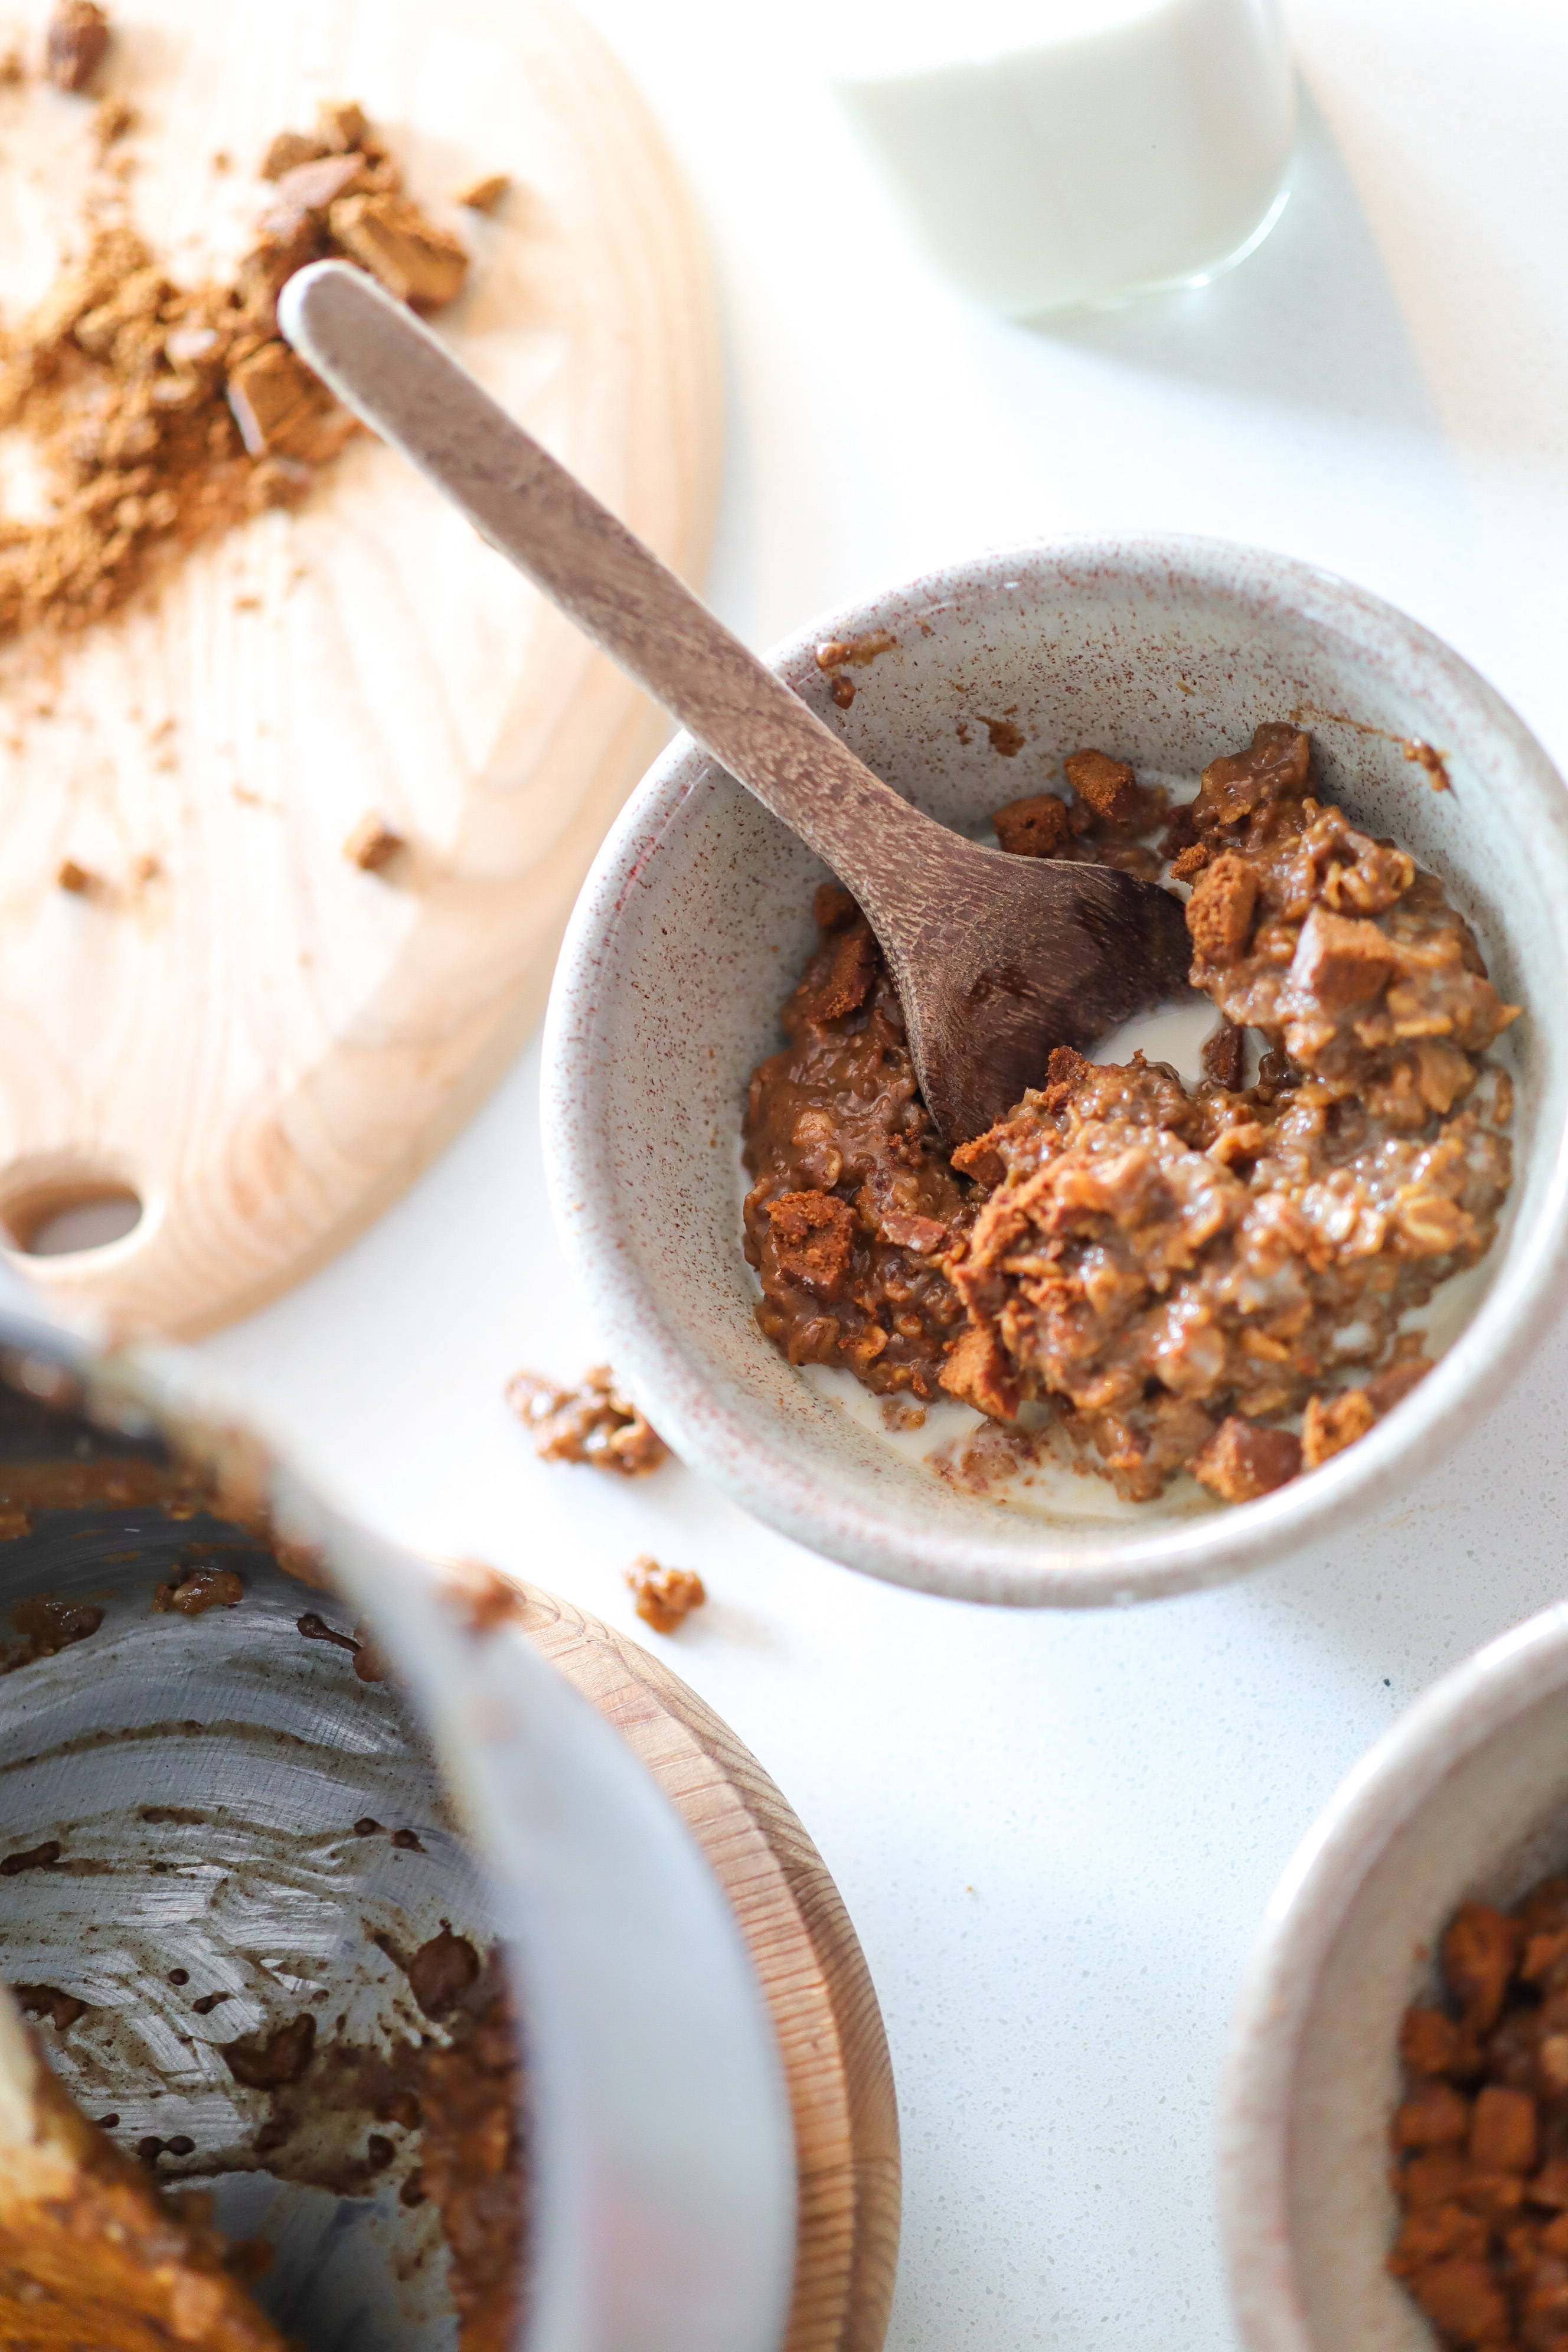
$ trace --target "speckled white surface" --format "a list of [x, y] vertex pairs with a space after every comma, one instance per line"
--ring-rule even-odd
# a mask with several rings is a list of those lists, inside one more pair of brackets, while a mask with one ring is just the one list
[[[734, 1724], [798, 1807], [842, 1886], [879, 1987], [899, 2079], [906, 2158], [905, 2250], [890, 2339], [897, 2352], [1234, 2352], [1213, 2219], [1210, 2155], [1215, 2084], [1237, 1974], [1274, 1881], [1318, 1810], [1369, 1741], [1437, 1673], [1568, 1587], [1568, 1333], [1547, 1343], [1530, 1391], [1468, 1436], [1422, 1493], [1335, 1546], [1220, 1591], [1113, 1616], [1022, 1616], [921, 1598], [815, 1561], [676, 1471], [639, 1490], [535, 1465], [497, 1392], [519, 1362], [576, 1370], [595, 1344], [551, 1244], [542, 1240], [535, 1051], [401, 1209], [299, 1295], [208, 1346], [207, 1356], [300, 1430], [366, 1512], [417, 1540], [494, 1554], [631, 1626], [619, 1571], [643, 1548], [701, 1568], [716, 1597], [708, 1616], [658, 1649]], [[667, 119], [712, 223], [730, 309], [736, 415], [716, 599], [751, 642], [766, 646], [826, 605], [982, 547], [1074, 530], [1189, 529], [1277, 546], [1361, 580], [1451, 640], [1513, 700], [1561, 765], [1568, 756], [1560, 550], [1568, 532], [1568, 253], [1559, 96], [1568, 76], [1568, 22], [1556, 0], [1479, 11], [1470, 0], [1301, 0], [1290, 10], [1304, 67], [1303, 133], [1291, 205], [1266, 247], [1205, 292], [1036, 334], [969, 318], [910, 263], [810, 77], [806, 11], [788, 41], [776, 11], [697, 0], [590, 0]]]

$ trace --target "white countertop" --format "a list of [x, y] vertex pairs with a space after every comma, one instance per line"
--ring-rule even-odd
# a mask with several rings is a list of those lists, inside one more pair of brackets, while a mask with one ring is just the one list
[[[295, 1296], [205, 1346], [207, 1360], [304, 1440], [360, 1511], [416, 1545], [487, 1555], [637, 1631], [620, 1573], [640, 1549], [702, 1570], [713, 1604], [672, 1641], [642, 1635], [729, 1718], [798, 1808], [843, 1890], [880, 1992], [899, 2084], [906, 2161], [903, 2255], [890, 2342], [899, 2351], [1206, 2352], [1232, 2344], [1211, 2211], [1210, 2114], [1237, 1974], [1277, 1874], [1325, 1798], [1369, 1742], [1436, 1674], [1564, 1590], [1566, 1335], [1429, 1487], [1331, 1553], [1302, 1556], [1224, 1591], [1112, 1616], [992, 1613], [879, 1587], [769, 1535], [678, 1466], [639, 1484], [537, 1463], [500, 1391], [518, 1365], [575, 1375], [597, 1349], [550, 1237], [540, 1169], [536, 1045], [446, 1157], [373, 1233]], [[1034, 332], [971, 315], [918, 271], [820, 93], [802, 25], [834, 16], [710, 0], [593, 0], [590, 8], [659, 108], [712, 226], [731, 339], [732, 438], [712, 596], [734, 626], [762, 646], [841, 598], [985, 546], [1082, 529], [1184, 528], [1274, 545], [1353, 576], [1415, 614], [1479, 663], [1567, 763], [1568, 152], [1560, 135], [1568, 21], [1557, 0], [1297, 0], [1304, 105], [1291, 205], [1264, 248], [1211, 288]]]

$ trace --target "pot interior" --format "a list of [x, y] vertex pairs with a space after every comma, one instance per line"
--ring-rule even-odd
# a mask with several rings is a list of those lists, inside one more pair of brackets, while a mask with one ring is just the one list
[[[379, 1669], [340, 1600], [288, 1576], [252, 1530], [211, 1516], [161, 1444], [93, 1427], [74, 1410], [63, 1375], [45, 1397], [0, 1385], [0, 1976], [18, 1990], [52, 2071], [88, 2115], [164, 2186], [205, 2189], [226, 2235], [260, 2242], [271, 2258], [251, 2291], [285, 2335], [319, 2352], [445, 2352], [458, 2337], [440, 2213], [425, 2183], [426, 2059], [463, 2032], [438, 1961], [492, 1956], [496, 1931], [485, 1884], [453, 1817], [431, 1747], [394, 1681], [361, 1678]], [[226, 1578], [221, 1599], [187, 1614], [198, 1570]], [[35, 1357], [20, 1367], [35, 1388], [51, 1389], [51, 1368]]]

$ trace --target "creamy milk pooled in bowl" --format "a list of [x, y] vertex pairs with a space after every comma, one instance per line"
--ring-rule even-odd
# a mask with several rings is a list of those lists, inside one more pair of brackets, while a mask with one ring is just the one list
[[1278, 0], [982, 0], [964, 9], [860, 0], [824, 22], [820, 37], [828, 79], [863, 148], [882, 174], [912, 240], [942, 275], [986, 306], [1015, 317], [1107, 301], [1204, 277], [1247, 252], [1279, 216], [1294, 123], [1293, 76]]

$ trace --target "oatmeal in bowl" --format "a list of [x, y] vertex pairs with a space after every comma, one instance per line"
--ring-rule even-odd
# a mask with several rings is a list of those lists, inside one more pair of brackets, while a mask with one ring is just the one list
[[546, 1028], [545, 1107], [550, 1185], [562, 1234], [628, 1390], [683, 1455], [786, 1533], [872, 1573], [961, 1596], [1049, 1606], [1135, 1598], [1219, 1580], [1306, 1542], [1400, 1490], [1495, 1397], [1560, 1299], [1568, 1254], [1568, 1044], [1542, 1013], [1568, 986], [1568, 799], [1523, 725], [1454, 654], [1375, 599], [1300, 565], [1213, 542], [1131, 541], [1023, 551], [938, 573], [802, 635], [774, 665], [875, 770], [938, 819], [1014, 854], [1099, 859], [1165, 882], [1186, 898], [1194, 982], [1184, 1002], [1105, 1038], [1064, 1038], [1022, 1100], [984, 1137], [939, 1138], [919, 1102], [897, 999], [856, 905], [796, 839], [683, 740], [654, 769], [606, 846], [573, 920]]
[[1100, 751], [1064, 761], [1066, 789], [1008, 803], [991, 818], [1001, 847], [1012, 854], [1142, 864], [1190, 887], [1191, 983], [1219, 1009], [1191, 1091], [1170, 1062], [1090, 1060], [1066, 1045], [1050, 1051], [1038, 1087], [986, 1132], [947, 1149], [920, 1097], [898, 998], [869, 927], [846, 891], [822, 884], [813, 898], [821, 940], [782, 1012], [786, 1045], [752, 1073], [745, 1122], [745, 1255], [760, 1277], [758, 1325], [792, 1364], [846, 1365], [872, 1394], [906, 1402], [901, 1424], [948, 1396], [976, 1410], [1006, 1442], [930, 1459], [970, 1482], [1062, 1457], [1105, 1476], [1126, 1501], [1153, 1501], [1184, 1469], [1221, 1502], [1247, 1503], [1318, 1467], [1369, 1432], [1431, 1369], [1428, 1336], [1411, 1318], [1490, 1251], [1511, 1177], [1512, 1078], [1489, 1052], [1520, 1015], [1493, 988], [1473, 934], [1435, 877], [1315, 796], [1310, 734], [1278, 721], [1205, 768], [1195, 797], [1177, 803]]

